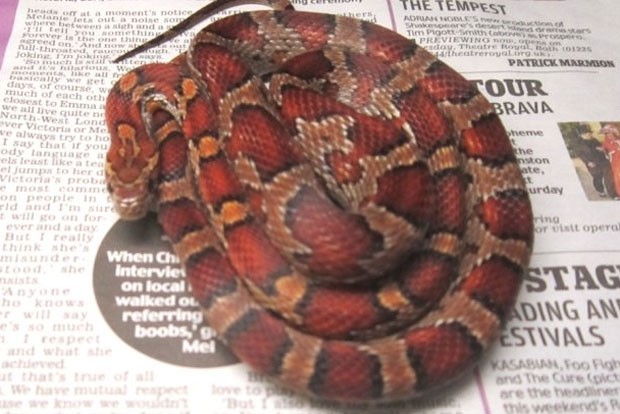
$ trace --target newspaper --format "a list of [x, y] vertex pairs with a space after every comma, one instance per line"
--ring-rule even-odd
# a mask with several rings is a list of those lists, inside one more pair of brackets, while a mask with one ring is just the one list
[[533, 257], [519, 299], [496, 345], [469, 375], [443, 392], [422, 399], [358, 408], [302, 398], [251, 372], [231, 355], [204, 322], [196, 304], [188, 294], [181, 268], [151, 215], [141, 222], [122, 223], [113, 211], [102, 174], [104, 154], [109, 143], [102, 110], [108, 90], [119, 75], [143, 63], [168, 60], [184, 50], [199, 27], [121, 64], [110, 63], [116, 56], [156, 35], [203, 5], [203, 0], [156, 1], [16, 0], [0, 4], [0, 180], [0, 413], [123, 413], [127, 414], [200, 413], [426, 413], [447, 414], [620, 413], [620, 167], [620, 98], [618, 32], [620, 13], [616, 0], [565, 1], [491, 0], [294, 0], [297, 9], [349, 15], [391, 28], [416, 40], [476, 83], [497, 109], [512, 140], [531, 195], [536, 233]]

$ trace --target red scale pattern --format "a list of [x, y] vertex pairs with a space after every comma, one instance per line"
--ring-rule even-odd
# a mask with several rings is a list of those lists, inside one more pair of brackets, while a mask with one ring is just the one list
[[[337, 288], [330, 290], [308, 291], [308, 303], [304, 306], [303, 314], [307, 315], [304, 319], [302, 328], [304, 332], [327, 338], [347, 338], [351, 332], [360, 331], [371, 329], [376, 325], [383, 321], [382, 315], [377, 310], [374, 305], [374, 293], [367, 290], [356, 291], [345, 288]], [[334, 304], [338, 304], [337, 308], [344, 317], [334, 318], [332, 309]]]
[[315, 368], [315, 373], [309, 387], [318, 394], [330, 399], [336, 399], [347, 400], [354, 399], [356, 395], [379, 395], [381, 391], [378, 361], [376, 357], [364, 352], [359, 348], [350, 343], [338, 341], [325, 342], [318, 359]]
[[496, 236], [502, 238], [517, 238], [528, 242], [533, 231], [533, 221], [532, 212], [530, 208], [527, 199], [510, 193], [504, 193], [494, 197], [492, 197], [483, 202], [480, 209], [482, 218], [490, 232]]
[[491, 310], [499, 313], [504, 317], [513, 305], [521, 282], [521, 277], [517, 270], [503, 259], [496, 257], [492, 257], [485, 262], [474, 269], [465, 281], [461, 284], [461, 289], [470, 296], [479, 300], [485, 305], [489, 306]]
[[331, 278], [337, 277], [346, 280], [364, 274], [358, 263], [359, 257], [365, 257], [376, 249], [376, 241], [366, 224], [357, 216], [346, 213], [313, 189], [306, 188], [299, 191], [296, 196], [289, 204], [286, 222], [295, 238], [311, 249], [311, 254], [299, 257], [300, 261], [310, 266], [314, 275], [319, 277], [327, 275]]
[[269, 375], [277, 374], [277, 369], [280, 362], [278, 358], [286, 350], [289, 343], [289, 338], [284, 328], [283, 324], [268, 313], [251, 311], [244, 316], [245, 319], [238, 321], [239, 326], [233, 326], [228, 332], [226, 336], [227, 343], [231, 350], [241, 359], [246, 363], [259, 372]]
[[[212, 102], [219, 102], [222, 97], [232, 88], [239, 85], [250, 77], [250, 72], [240, 58], [236, 56], [223, 46], [207, 43], [195, 48], [191, 57], [195, 67], [201, 74], [207, 85]], [[226, 71], [221, 70], [222, 67], [227, 67]], [[213, 108], [219, 108], [215, 104]]]
[[235, 159], [240, 153], [254, 161], [262, 180], [268, 180], [277, 174], [300, 162], [300, 158], [293, 147], [292, 139], [279, 121], [263, 108], [256, 106], [241, 106], [234, 110], [232, 118], [233, 128], [226, 145], [226, 151], [231, 159]]
[[427, 306], [436, 302], [445, 292], [456, 277], [457, 274], [454, 261], [435, 254], [425, 253], [415, 257], [410, 266], [405, 267], [402, 277], [404, 290], [413, 301], [420, 306]]
[[333, 32], [335, 23], [332, 16], [313, 13], [301, 13], [277, 13], [275, 14], [279, 21], [288, 28], [292, 29], [298, 34], [298, 38], [304, 42], [304, 47], [308, 50], [321, 49], [329, 41], [330, 36]]
[[454, 377], [456, 373], [466, 369], [477, 355], [477, 350], [473, 348], [471, 340], [458, 325], [442, 325], [435, 327], [428, 327], [414, 330], [405, 335], [405, 341], [410, 349], [410, 356], [413, 360], [412, 364], [418, 368], [419, 382], [419, 388], [429, 389]]
[[498, 139], [497, 136], [505, 136], [505, 132], [502, 124], [497, 115], [493, 114], [482, 118], [474, 123], [473, 127], [462, 132], [462, 145], [465, 151], [468, 156], [481, 159], [490, 162], [503, 162], [514, 159], [514, 155], [509, 139]]
[[410, 40], [396, 34], [388, 29], [380, 26], [362, 23], [362, 28], [367, 46], [367, 53], [372, 56], [382, 59], [386, 63], [394, 63], [400, 61], [409, 56], [413, 55], [416, 49], [415, 43]]

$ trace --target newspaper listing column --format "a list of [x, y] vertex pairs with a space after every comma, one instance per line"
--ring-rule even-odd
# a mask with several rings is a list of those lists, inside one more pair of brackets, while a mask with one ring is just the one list
[[620, 237], [620, 213], [615, 175], [620, 171], [620, 161], [614, 164], [616, 146], [620, 145], [619, 90], [617, 86], [619, 55], [612, 41], [617, 12], [610, 2], [488, 2], [437, 0], [402, 0], [397, 2], [397, 27], [461, 70], [493, 103], [508, 131], [527, 182], [534, 209], [536, 233], [534, 256], [520, 297], [496, 348], [482, 368], [482, 382], [487, 400], [487, 413], [567, 413], [616, 412], [620, 410], [620, 360], [617, 355], [620, 276], [618, 241]]

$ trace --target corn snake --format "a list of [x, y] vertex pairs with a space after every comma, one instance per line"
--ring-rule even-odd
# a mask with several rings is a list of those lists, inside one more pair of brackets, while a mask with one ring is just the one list
[[[144, 65], [126, 74], [113, 86], [106, 104], [106, 118], [112, 141], [106, 159], [106, 179], [117, 210], [123, 218], [140, 218], [155, 204], [161, 226], [184, 265], [194, 295], [202, 306], [207, 321], [242, 361], [293, 389], [312, 396], [343, 401], [367, 401], [412, 398], [444, 385], [470, 368], [494, 340], [514, 302], [531, 252], [533, 226], [530, 203], [509, 139], [487, 100], [464, 78], [414, 42], [380, 26], [344, 17], [296, 11], [284, 0], [264, 0], [275, 10], [240, 13], [216, 21], [197, 34], [187, 52], [169, 63]], [[162, 42], [217, 11], [245, 1], [217, 0], [163, 35], [121, 58]]]

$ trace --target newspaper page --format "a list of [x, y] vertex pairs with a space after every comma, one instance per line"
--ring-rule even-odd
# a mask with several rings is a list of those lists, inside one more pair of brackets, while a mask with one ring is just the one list
[[248, 414], [273, 413], [476, 413], [493, 414], [620, 413], [620, 247], [620, 98], [618, 32], [620, 13], [616, 0], [564, 1], [492, 0], [296, 0], [297, 9], [347, 15], [371, 21], [415, 39], [475, 83], [494, 105], [509, 133], [530, 191], [535, 223], [534, 253], [519, 299], [496, 345], [470, 374], [441, 393], [417, 400], [358, 407], [306, 399], [279, 387], [240, 364], [218, 340], [191, 298], [179, 262], [163, 237], [154, 217], [131, 223], [119, 221], [108, 197], [102, 171], [108, 140], [103, 111], [107, 91], [121, 74], [145, 62], [166, 61], [183, 51], [198, 27], [163, 45], [115, 65], [113, 58], [163, 31], [204, 4], [203, 0], [156, 1], [16, 0], [0, 4], [0, 168], [0, 414], [98, 413], [153, 414], [173, 413]]

